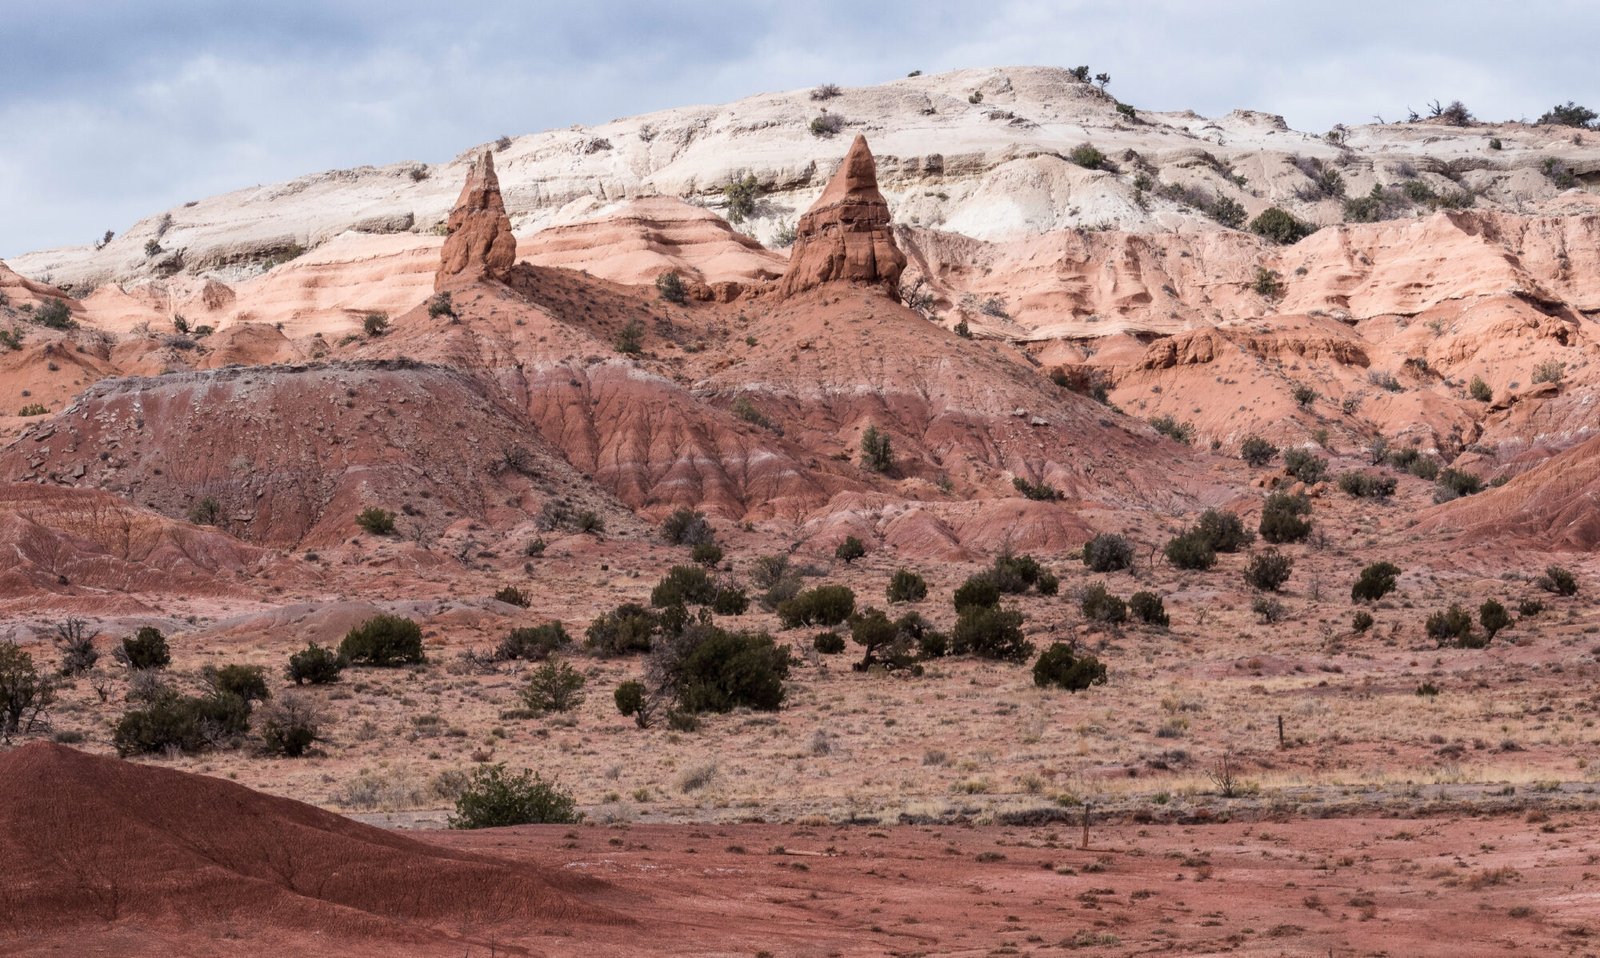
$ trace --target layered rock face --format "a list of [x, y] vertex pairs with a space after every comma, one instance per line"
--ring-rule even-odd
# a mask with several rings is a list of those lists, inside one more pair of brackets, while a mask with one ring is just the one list
[[799, 221], [789, 267], [779, 288], [786, 297], [829, 282], [841, 281], [880, 285], [894, 292], [907, 261], [893, 239], [891, 214], [877, 183], [875, 160], [863, 136], [858, 135], [824, 192]]
[[516, 242], [500, 191], [491, 153], [486, 150], [472, 165], [461, 193], [448, 219], [449, 234], [442, 251], [440, 267], [435, 282], [436, 290], [484, 279], [502, 280], [515, 262]]

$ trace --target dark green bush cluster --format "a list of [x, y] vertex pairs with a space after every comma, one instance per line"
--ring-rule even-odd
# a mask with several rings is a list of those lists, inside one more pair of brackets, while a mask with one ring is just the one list
[[1164, 628], [1170, 624], [1170, 618], [1165, 609], [1162, 597], [1150, 591], [1141, 591], [1133, 594], [1129, 600], [1129, 608], [1133, 615], [1142, 622]]
[[1317, 456], [1309, 450], [1302, 448], [1291, 448], [1283, 452], [1282, 456], [1285, 469], [1291, 476], [1307, 485], [1313, 485], [1325, 478], [1328, 463], [1326, 459]]
[[327, 684], [337, 681], [347, 662], [335, 651], [311, 642], [306, 649], [290, 655], [286, 675], [297, 684]]
[[1561, 596], [1574, 596], [1579, 591], [1577, 579], [1573, 573], [1563, 567], [1552, 565], [1547, 567], [1544, 574], [1537, 579], [1535, 584], [1544, 591]]
[[1352, 587], [1352, 600], [1373, 602], [1395, 590], [1401, 569], [1385, 560], [1367, 565], [1361, 572]]
[[814, 636], [812, 644], [814, 649], [820, 654], [831, 655], [842, 654], [845, 649], [845, 639], [836, 632], [830, 631], [825, 631]]
[[848, 564], [866, 555], [866, 549], [861, 540], [853, 536], [848, 536], [836, 547], [835, 557]]
[[367, 620], [347, 633], [340, 645], [339, 654], [345, 661], [379, 667], [390, 667], [424, 662], [421, 629], [417, 623], [404, 617], [388, 614], [380, 614]]
[[192, 753], [230, 744], [248, 731], [250, 706], [244, 699], [230, 693], [214, 691], [202, 696], [184, 696], [167, 689], [161, 689], [141, 707], [127, 710], [113, 729], [113, 745], [120, 756], [158, 753], [172, 749]]
[[1475, 474], [1451, 467], [1443, 469], [1437, 477], [1434, 502], [1447, 502], [1461, 497], [1473, 495], [1481, 491], [1484, 486], [1482, 479]]
[[669, 544], [695, 546], [714, 541], [715, 537], [713, 529], [704, 514], [687, 508], [679, 508], [669, 515], [662, 523], [660, 530], [661, 537]]
[[1284, 492], [1275, 492], [1266, 497], [1259, 525], [1260, 534], [1267, 542], [1277, 544], [1302, 541], [1310, 535], [1312, 524], [1308, 517], [1311, 513], [1311, 503], [1305, 495], [1294, 495]]
[[777, 614], [784, 628], [819, 625], [824, 626], [837, 626], [847, 621], [855, 609], [855, 594], [849, 587], [837, 585], [821, 585], [778, 604]]
[[395, 533], [395, 513], [378, 507], [370, 507], [358, 514], [355, 521], [360, 528], [370, 534], [378, 536], [388, 536]]
[[585, 678], [567, 663], [556, 659], [549, 659], [531, 672], [527, 683], [520, 692], [520, 697], [527, 710], [536, 717], [552, 712], [567, 712], [581, 704], [584, 698], [582, 690], [586, 682]]
[[864, 648], [863, 658], [852, 667], [858, 671], [880, 668], [889, 671], [909, 670], [914, 674], [921, 674], [919, 660], [944, 654], [948, 649], [948, 641], [944, 635], [935, 631], [923, 617], [914, 612], [908, 612], [896, 619], [891, 619], [880, 610], [868, 608], [851, 616], [851, 632], [853, 641]]
[[1035, 685], [1042, 688], [1053, 686], [1074, 692], [1107, 682], [1107, 669], [1093, 654], [1079, 651], [1074, 645], [1055, 641], [1041, 653], [1033, 668], [1033, 677]]
[[1286, 245], [1295, 243], [1314, 232], [1315, 228], [1297, 219], [1287, 212], [1277, 207], [1270, 207], [1252, 220], [1249, 225], [1249, 230], [1276, 243]]
[[875, 425], [869, 425], [863, 434], [860, 445], [862, 466], [874, 472], [886, 473], [893, 468], [893, 453], [891, 439], [887, 433], [879, 430]]
[[543, 661], [553, 653], [570, 644], [571, 638], [560, 621], [553, 621], [536, 626], [511, 629], [500, 641], [494, 653], [496, 659], [504, 661], [514, 660]]
[[705, 568], [694, 565], [678, 565], [671, 568], [652, 590], [650, 600], [652, 607], [663, 608], [675, 605], [709, 605], [716, 599], [718, 588]]
[[207, 666], [202, 672], [204, 680], [217, 693], [234, 695], [249, 704], [270, 699], [270, 692], [267, 686], [264, 667], [238, 664], [219, 666]]
[[124, 638], [123, 642], [113, 653], [113, 657], [120, 663], [131, 669], [138, 670], [162, 669], [170, 664], [171, 658], [169, 649], [164, 636], [159, 629], [149, 626], [140, 628], [133, 636]]
[[641, 605], [626, 603], [592, 620], [586, 632], [586, 648], [600, 656], [619, 656], [650, 651], [655, 637], [661, 628], [661, 623], [655, 613]]
[[526, 608], [531, 604], [531, 598], [517, 587], [508, 585], [497, 590], [493, 597], [497, 601]]
[[1151, 427], [1161, 434], [1184, 445], [1192, 445], [1194, 437], [1194, 425], [1189, 422], [1179, 422], [1175, 417], [1168, 415], [1161, 415], [1148, 420]]
[[660, 298], [668, 302], [678, 305], [687, 303], [688, 291], [679, 274], [675, 271], [668, 271], [659, 275], [656, 280], [656, 285]]
[[886, 589], [886, 598], [889, 603], [894, 604], [923, 601], [928, 593], [928, 586], [922, 576], [909, 570], [902, 569], [895, 572]]
[[1216, 553], [1234, 553], [1247, 546], [1254, 540], [1254, 533], [1248, 530], [1236, 514], [1219, 509], [1207, 509], [1193, 527], [1168, 542], [1165, 552], [1168, 559], [1177, 568], [1207, 570], [1214, 564]]
[[1014, 662], [1024, 661], [1033, 651], [1033, 645], [1027, 641], [1021, 628], [1023, 618], [1020, 612], [996, 606], [971, 606], [962, 610], [950, 637], [949, 652], [956, 655], [972, 655], [982, 658]]
[[1178, 569], [1207, 571], [1215, 564], [1216, 554], [1208, 539], [1196, 530], [1191, 529], [1169, 540], [1164, 549], [1164, 553], [1169, 563]]
[[1347, 471], [1340, 474], [1337, 480], [1338, 487], [1351, 497], [1383, 500], [1393, 495], [1397, 486], [1397, 480], [1391, 476], [1386, 476], [1364, 471]]
[[1476, 633], [1473, 629], [1472, 617], [1457, 604], [1452, 604], [1448, 609], [1431, 613], [1425, 621], [1425, 630], [1427, 635], [1438, 643], [1439, 647], [1478, 648], [1486, 647], [1490, 637]]
[[655, 664], [661, 678], [661, 692], [686, 713], [726, 712], [739, 707], [768, 711], [777, 710], [784, 700], [790, 664], [788, 649], [777, 646], [770, 634], [728, 631], [709, 624], [691, 623], [681, 632], [666, 639], [664, 647], [655, 653]]
[[1125, 621], [1127, 616], [1127, 605], [1124, 600], [1110, 592], [1105, 583], [1093, 583], [1083, 589], [1079, 601], [1080, 610], [1087, 621], [1111, 625], [1116, 625]]
[[1103, 573], [1128, 569], [1133, 565], [1133, 551], [1131, 545], [1122, 535], [1103, 533], [1095, 536], [1086, 543], [1082, 552], [1082, 561], [1091, 571]]

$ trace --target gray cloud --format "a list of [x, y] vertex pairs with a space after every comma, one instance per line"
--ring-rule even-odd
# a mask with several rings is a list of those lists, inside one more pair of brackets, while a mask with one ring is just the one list
[[1284, 114], [1297, 129], [1324, 130], [1334, 123], [1395, 119], [1433, 99], [1463, 99], [1481, 118], [1531, 117], [1568, 98], [1600, 107], [1600, 83], [1583, 39], [1600, 35], [1600, 7], [1576, 0], [1507, 4], [1468, 0], [1452, 3], [1346, 2], [1339, 9], [1253, 0], [1217, 4], [1168, 0], [992, 0], [982, 3], [923, 0], [671, 3], [613, 0], [565, 5], [481, 1], [470, 6], [401, 0], [281, 0], [269, 6], [213, 0], [61, 0], [7, 9], [8, 49], [0, 79], [0, 255], [86, 241], [189, 199], [324, 169], [414, 159], [436, 162], [503, 132], [520, 133], [830, 81], [854, 85], [968, 66], [1087, 63], [1111, 73], [1118, 97], [1148, 109], [1193, 109], [1212, 116], [1242, 106]]

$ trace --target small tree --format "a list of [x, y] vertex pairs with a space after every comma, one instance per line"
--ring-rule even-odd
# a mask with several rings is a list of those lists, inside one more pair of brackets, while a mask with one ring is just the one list
[[981, 608], [994, 607], [998, 605], [1001, 593], [998, 583], [992, 573], [986, 572], [970, 576], [953, 594], [953, 604], [958, 614], [970, 608]]
[[391, 667], [425, 661], [420, 625], [410, 619], [390, 614], [378, 614], [350, 630], [341, 643], [339, 651], [340, 657], [350, 662], [380, 667]]
[[236, 695], [248, 705], [258, 701], [265, 701], [271, 697], [263, 667], [235, 664], [218, 667], [206, 666], [202, 675], [215, 692]]
[[263, 749], [267, 754], [291, 758], [303, 756], [321, 737], [322, 727], [325, 721], [322, 711], [308, 696], [291, 692], [263, 706], [258, 713], [258, 731]]
[[1114, 625], [1122, 623], [1126, 619], [1127, 607], [1124, 601], [1110, 592], [1104, 583], [1096, 582], [1084, 588], [1079, 601], [1080, 611], [1088, 621]]
[[287, 676], [297, 685], [306, 684], [318, 685], [336, 682], [345, 666], [345, 661], [333, 650], [311, 642], [304, 650], [291, 654], [286, 671]]
[[649, 695], [643, 683], [636, 680], [629, 680], [620, 684], [614, 691], [614, 702], [620, 714], [634, 719], [636, 726], [642, 729], [647, 728], [653, 723], [656, 710], [655, 700]]
[[887, 473], [893, 466], [892, 444], [888, 434], [879, 430], [875, 425], [869, 425], [862, 435], [860, 447], [862, 466], [877, 473]]
[[637, 355], [642, 352], [645, 332], [645, 325], [637, 319], [630, 319], [623, 327], [616, 338], [614, 345], [617, 351], [626, 355]]
[[587, 630], [585, 648], [602, 657], [618, 656], [650, 651], [658, 625], [657, 617], [642, 605], [625, 603], [593, 620]]
[[1479, 606], [1479, 622], [1487, 636], [1487, 640], [1491, 641], [1498, 633], [1511, 625], [1512, 620], [1506, 608], [1496, 600], [1491, 598], [1486, 600]]
[[376, 338], [383, 335], [389, 327], [389, 320], [387, 314], [382, 312], [368, 312], [363, 319], [363, 331], [370, 338]]
[[699, 565], [709, 568], [715, 567], [722, 562], [725, 554], [723, 549], [715, 542], [702, 542], [692, 547], [690, 555], [692, 561]]
[[653, 589], [651, 595], [651, 605], [657, 609], [677, 605], [708, 605], [716, 599], [717, 587], [704, 567], [693, 565], [680, 565], [672, 567]]
[[1370, 630], [1374, 623], [1374, 619], [1372, 615], [1364, 610], [1357, 610], [1352, 617], [1352, 631], [1358, 634], [1362, 634]]
[[1207, 537], [1196, 530], [1191, 530], [1169, 540], [1164, 551], [1167, 560], [1176, 568], [1190, 570], [1208, 570], [1215, 564], [1216, 554]]
[[668, 302], [678, 305], [684, 305], [687, 301], [687, 289], [680, 276], [676, 271], [669, 271], [657, 276], [656, 285], [660, 298]]
[[837, 547], [835, 551], [835, 557], [846, 563], [847, 565], [866, 554], [866, 549], [860, 540], [853, 536], [848, 536]]
[[497, 590], [493, 597], [497, 601], [527, 609], [531, 603], [531, 598], [517, 587], [508, 585]]
[[1425, 621], [1425, 631], [1429, 637], [1435, 639], [1441, 648], [1449, 645], [1464, 648], [1483, 647], [1489, 640], [1473, 635], [1471, 616], [1457, 604], [1452, 604], [1447, 610], [1432, 612]]
[[887, 601], [892, 604], [915, 602], [919, 602], [926, 598], [929, 590], [923, 576], [909, 570], [901, 569], [894, 573], [886, 590]]
[[744, 178], [728, 182], [722, 189], [728, 212], [727, 221], [736, 224], [741, 223], [755, 214], [757, 202], [761, 192], [760, 184], [754, 174], [747, 174]]
[[572, 796], [562, 791], [556, 784], [526, 770], [513, 774], [507, 771], [505, 762], [477, 767], [456, 801], [456, 814], [448, 819], [449, 828], [472, 829], [531, 824], [573, 824], [581, 819]]
[[31, 656], [13, 641], [0, 642], [0, 743], [9, 743], [15, 734], [30, 732], [54, 700], [55, 693], [54, 685], [48, 677], [42, 676], [34, 664]]
[[1295, 243], [1314, 232], [1314, 228], [1298, 220], [1290, 214], [1278, 207], [1269, 207], [1249, 223], [1249, 230], [1276, 243], [1286, 245]]
[[1093, 655], [1087, 652], [1078, 652], [1074, 646], [1060, 642], [1053, 642], [1039, 657], [1033, 667], [1033, 678], [1035, 685], [1041, 688], [1053, 686], [1074, 692], [1107, 682], [1107, 668]]
[[1130, 568], [1133, 563], [1133, 550], [1128, 541], [1120, 535], [1103, 533], [1095, 536], [1084, 546], [1082, 553], [1082, 561], [1091, 571], [1102, 573], [1124, 570]]
[[962, 611], [950, 638], [950, 651], [956, 655], [969, 654], [1000, 661], [1023, 662], [1033, 651], [1033, 645], [1025, 640], [1021, 627], [1023, 615], [1015, 610], [996, 607], [971, 607]]
[[1241, 518], [1235, 513], [1217, 509], [1208, 509], [1201, 516], [1194, 528], [1193, 532], [1204, 539], [1216, 553], [1235, 553], [1250, 545], [1255, 540], [1255, 533], [1246, 528]]
[[855, 607], [855, 595], [849, 587], [838, 585], [821, 585], [778, 604], [776, 611], [779, 618], [785, 628], [816, 625], [833, 626], [841, 624], [848, 620]]
[[520, 694], [524, 705], [531, 711], [540, 715], [550, 712], [565, 712], [577, 707], [584, 699], [583, 689], [586, 678], [566, 663], [552, 659], [535, 669]]
[[438, 292], [427, 301], [427, 311], [430, 318], [448, 317], [455, 318], [456, 314], [453, 304], [451, 294], [447, 292]]
[[712, 542], [715, 537], [714, 531], [703, 513], [686, 508], [679, 508], [672, 513], [661, 523], [660, 534], [665, 541], [672, 544], [694, 546]]
[[502, 638], [495, 651], [495, 658], [502, 660], [544, 661], [561, 648], [570, 644], [571, 638], [560, 621], [555, 621], [532, 627], [513, 628]]
[[1474, 400], [1485, 403], [1491, 402], [1493, 395], [1493, 390], [1480, 376], [1474, 376], [1469, 385], [1469, 394]]
[[1326, 459], [1316, 456], [1308, 450], [1300, 448], [1292, 448], [1284, 451], [1283, 458], [1285, 469], [1290, 475], [1307, 485], [1312, 485], [1322, 480], [1325, 476], [1328, 463]]
[[1293, 559], [1272, 547], [1252, 556], [1244, 572], [1245, 581], [1252, 587], [1261, 591], [1276, 592], [1289, 578], [1293, 565]]
[[1400, 568], [1384, 560], [1368, 565], [1363, 569], [1352, 587], [1352, 601], [1374, 602], [1393, 591], [1397, 585], [1397, 580], [1401, 572]]
[[92, 642], [99, 634], [98, 630], [91, 631], [86, 620], [70, 617], [53, 625], [53, 643], [62, 654], [61, 674], [69, 677], [92, 670], [101, 655]]
[[171, 661], [170, 653], [164, 636], [157, 628], [147, 626], [139, 629], [134, 636], [124, 638], [121, 646], [114, 651], [113, 656], [118, 662], [133, 670], [164, 669]]

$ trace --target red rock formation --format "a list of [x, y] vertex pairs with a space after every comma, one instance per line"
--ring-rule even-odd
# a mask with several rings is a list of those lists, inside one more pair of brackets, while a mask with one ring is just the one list
[[841, 281], [880, 285], [891, 291], [897, 289], [900, 275], [906, 265], [906, 258], [894, 241], [889, 208], [877, 185], [875, 162], [864, 137], [859, 134], [823, 193], [799, 221], [789, 266], [780, 287], [785, 298], [827, 282]]
[[472, 165], [462, 191], [448, 219], [449, 235], [443, 247], [440, 267], [435, 282], [436, 289], [473, 282], [485, 278], [502, 280], [515, 261], [516, 243], [500, 191], [491, 153], [486, 150]]

